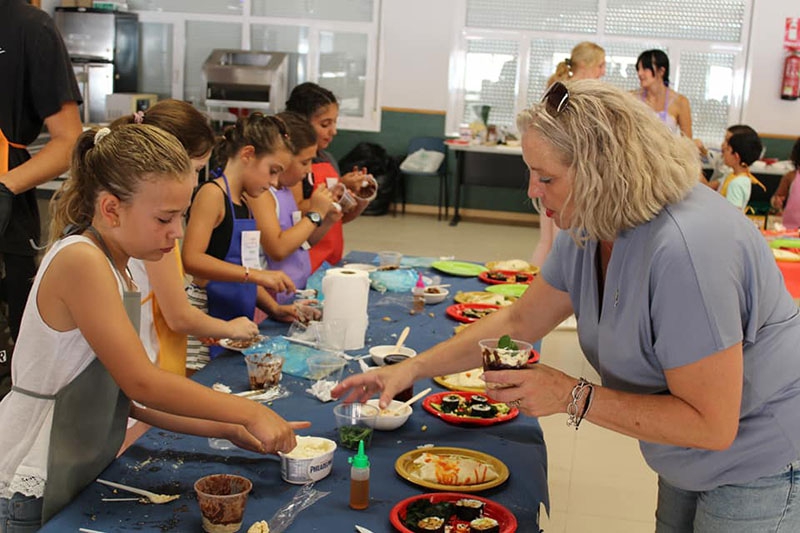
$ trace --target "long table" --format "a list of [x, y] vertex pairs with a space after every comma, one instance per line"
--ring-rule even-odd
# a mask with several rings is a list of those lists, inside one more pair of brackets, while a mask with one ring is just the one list
[[[517, 518], [519, 533], [537, 533], [540, 502], [549, 507], [547, 484], [547, 456], [539, 421], [522, 415], [511, 421], [484, 428], [452, 426], [426, 413], [418, 403], [411, 418], [399, 430], [375, 433], [368, 453], [371, 464], [370, 506], [366, 511], [355, 511], [349, 508], [349, 450], [336, 449], [332, 474], [314, 485], [316, 489], [331, 493], [299, 514], [288, 532], [350, 532], [356, 523], [377, 533], [393, 531], [388, 518], [391, 510], [401, 499], [432, 491], [410, 483], [395, 473], [394, 462], [401, 454], [426, 444], [468, 448], [491, 454], [505, 463], [511, 472], [508, 481], [497, 487], [478, 494], [506, 506]], [[212, 473], [236, 473], [249, 478], [254, 486], [248, 501], [242, 531], [255, 521], [269, 519], [280, 507], [288, 502], [300, 487], [281, 481], [279, 458], [238, 450], [218, 451], [210, 448], [207, 439], [153, 429], [147, 432], [101, 474], [101, 478], [162, 493], [181, 495], [180, 499], [164, 505], [148, 505], [135, 502], [102, 502], [100, 498], [125, 496], [97, 483], [88, 486], [76, 499], [43, 527], [42, 532], [62, 532], [85, 528], [108, 533], [122, 531], [201, 531], [201, 519], [193, 488], [194, 480]], [[405, 325], [412, 326], [407, 345], [420, 352], [449, 337], [457, 323], [445, 317], [445, 310], [453, 299], [426, 308], [425, 314], [409, 315], [410, 295], [370, 291], [367, 345], [392, 344]], [[312, 427], [299, 433], [337, 439], [331, 403], [322, 403], [305, 392], [312, 382], [284, 374], [281, 384], [292, 392], [290, 397], [275, 401], [269, 406], [287, 420], [311, 420]], [[236, 391], [248, 390], [248, 379], [242, 356], [227, 352], [192, 377], [206, 386], [221, 381]], [[451, 295], [460, 290], [481, 290], [487, 287], [475, 278], [460, 278], [443, 275], [443, 283], [451, 283]], [[267, 321], [261, 328], [268, 335], [285, 334], [288, 326]], [[374, 254], [350, 253], [345, 262], [373, 262]], [[430, 385], [436, 391], [444, 390], [429, 379], [414, 384], [417, 392]], [[351, 363], [345, 372], [358, 372], [356, 363]], [[430, 270], [422, 268], [424, 275], [434, 275]], [[367, 353], [364, 349], [350, 354]]]
[[[526, 190], [528, 183], [528, 170], [522, 158], [522, 149], [518, 146], [465, 144], [448, 142], [447, 145], [450, 150], [455, 152], [456, 167], [455, 172], [454, 215], [450, 222], [451, 227], [457, 225], [461, 219], [460, 208], [463, 186], [468, 185], [478, 185], [488, 187], [499, 187]], [[758, 187], [753, 187], [750, 203], [754, 205], [769, 203], [769, 199], [776, 190], [781, 177], [786, 172], [770, 166], [765, 166], [753, 171], [755, 176], [766, 186], [766, 192]], [[711, 166], [705, 165], [708, 175], [711, 173]]]

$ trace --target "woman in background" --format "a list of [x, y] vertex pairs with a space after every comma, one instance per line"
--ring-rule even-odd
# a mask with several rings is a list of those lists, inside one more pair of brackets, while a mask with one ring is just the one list
[[632, 92], [658, 114], [658, 118], [673, 132], [679, 132], [691, 139], [692, 135], [692, 120], [690, 104], [686, 97], [669, 88], [669, 58], [662, 50], [654, 49], [640, 53], [636, 65], [640, 88]]
[[[286, 110], [298, 113], [303, 116], [312, 124], [317, 134], [317, 153], [312, 163], [313, 182], [309, 183], [304, 182], [296, 185], [293, 190], [297, 204], [303, 213], [310, 212], [310, 198], [314, 187], [328, 186], [328, 180], [342, 182], [350, 190], [356, 192], [360, 189], [367, 169], [355, 169], [340, 177], [338, 164], [331, 154], [326, 151], [336, 134], [339, 106], [334, 93], [314, 83], [307, 82], [294, 87], [286, 104]], [[312, 273], [325, 261], [332, 265], [341, 261], [344, 247], [342, 224], [353, 220], [361, 214], [369, 203], [355, 194], [356, 204], [350, 211], [342, 212], [331, 210], [326, 221], [331, 226], [323, 238], [311, 247], [310, 253]]]
[[555, 72], [548, 80], [547, 85], [549, 86], [558, 81], [564, 82], [585, 79], [598, 79], [603, 77], [606, 72], [606, 61], [605, 50], [600, 46], [592, 42], [585, 41], [576, 45], [572, 50], [569, 57], [560, 62], [557, 66]]
[[[571, 51], [570, 57], [559, 63], [554, 74], [548, 79], [548, 87], [557, 81], [561, 82], [585, 79], [600, 79], [606, 74], [606, 64], [605, 49], [592, 42], [585, 41], [578, 44]], [[552, 219], [540, 212], [539, 221], [540, 234], [538, 242], [533, 252], [531, 262], [535, 266], [542, 267], [551, 249], [558, 231]]]

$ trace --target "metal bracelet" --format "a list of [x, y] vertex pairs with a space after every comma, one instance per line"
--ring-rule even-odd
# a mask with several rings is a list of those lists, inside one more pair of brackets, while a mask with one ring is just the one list
[[571, 400], [566, 409], [568, 415], [567, 426], [578, 429], [580, 422], [588, 410], [588, 406], [581, 411], [579, 404], [587, 394], [589, 395], [587, 399], [591, 399], [591, 393], [593, 390], [593, 385], [581, 376], [571, 393]]

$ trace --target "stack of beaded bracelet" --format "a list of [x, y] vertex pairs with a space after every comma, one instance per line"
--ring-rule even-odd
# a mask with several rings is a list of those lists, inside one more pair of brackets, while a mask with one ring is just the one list
[[[566, 411], [568, 415], [567, 426], [571, 427], [575, 427], [576, 431], [578, 430], [581, 422], [587, 414], [591, 405], [594, 387], [594, 385], [581, 376], [576, 385], [572, 390], [571, 394], [572, 400], [568, 405]], [[583, 401], [583, 410], [579, 407]]]

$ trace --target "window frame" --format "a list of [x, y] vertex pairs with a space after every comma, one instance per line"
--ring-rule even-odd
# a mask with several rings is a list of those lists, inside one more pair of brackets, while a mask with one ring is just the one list
[[[454, 26], [453, 44], [450, 55], [449, 98], [445, 125], [448, 135], [458, 135], [459, 126], [466, 122], [463, 112], [465, 101], [464, 79], [468, 41], [474, 39], [507, 40], [517, 42], [519, 51], [516, 83], [515, 114], [528, 107], [527, 95], [530, 78], [529, 67], [532, 41], [537, 39], [554, 40], [593, 41], [606, 47], [614, 43], [636, 44], [642, 42], [668, 49], [672, 82], [671, 87], [680, 92], [681, 69], [680, 58], [684, 52], [711, 53], [725, 53], [734, 55], [731, 98], [728, 110], [727, 124], [735, 124], [741, 122], [744, 105], [749, 88], [749, 81], [746, 76], [746, 68], [750, 39], [750, 28], [753, 18], [754, 0], [744, 0], [744, 18], [739, 42], [717, 42], [701, 40], [671, 39], [657, 37], [645, 38], [607, 34], [605, 28], [608, 0], [598, 0], [598, 24], [596, 33], [580, 33], [534, 30], [505, 30], [473, 27], [467, 26], [467, 0], [456, 0], [454, 18], [463, 22]], [[721, 130], [718, 138], [702, 139], [709, 145], [719, 144], [725, 132]], [[502, 0], [498, 0], [498, 8], [502, 9]]]
[[251, 25], [262, 25], [296, 27], [307, 27], [309, 32], [308, 71], [308, 80], [318, 82], [320, 61], [320, 33], [327, 31], [335, 33], [361, 33], [367, 36], [366, 67], [364, 90], [364, 114], [360, 116], [350, 116], [340, 115], [337, 126], [341, 129], [379, 132], [381, 125], [380, 100], [380, 71], [383, 58], [381, 53], [382, 47], [380, 27], [382, 0], [374, 0], [373, 19], [368, 22], [256, 16], [252, 15], [252, 0], [242, 0], [242, 15], [198, 13], [173, 11], [132, 10], [139, 15], [139, 24], [167, 24], [172, 26], [172, 65], [171, 98], [183, 100], [184, 96], [186, 45], [186, 26], [188, 22], [215, 22], [241, 25], [241, 50], [251, 50]]

